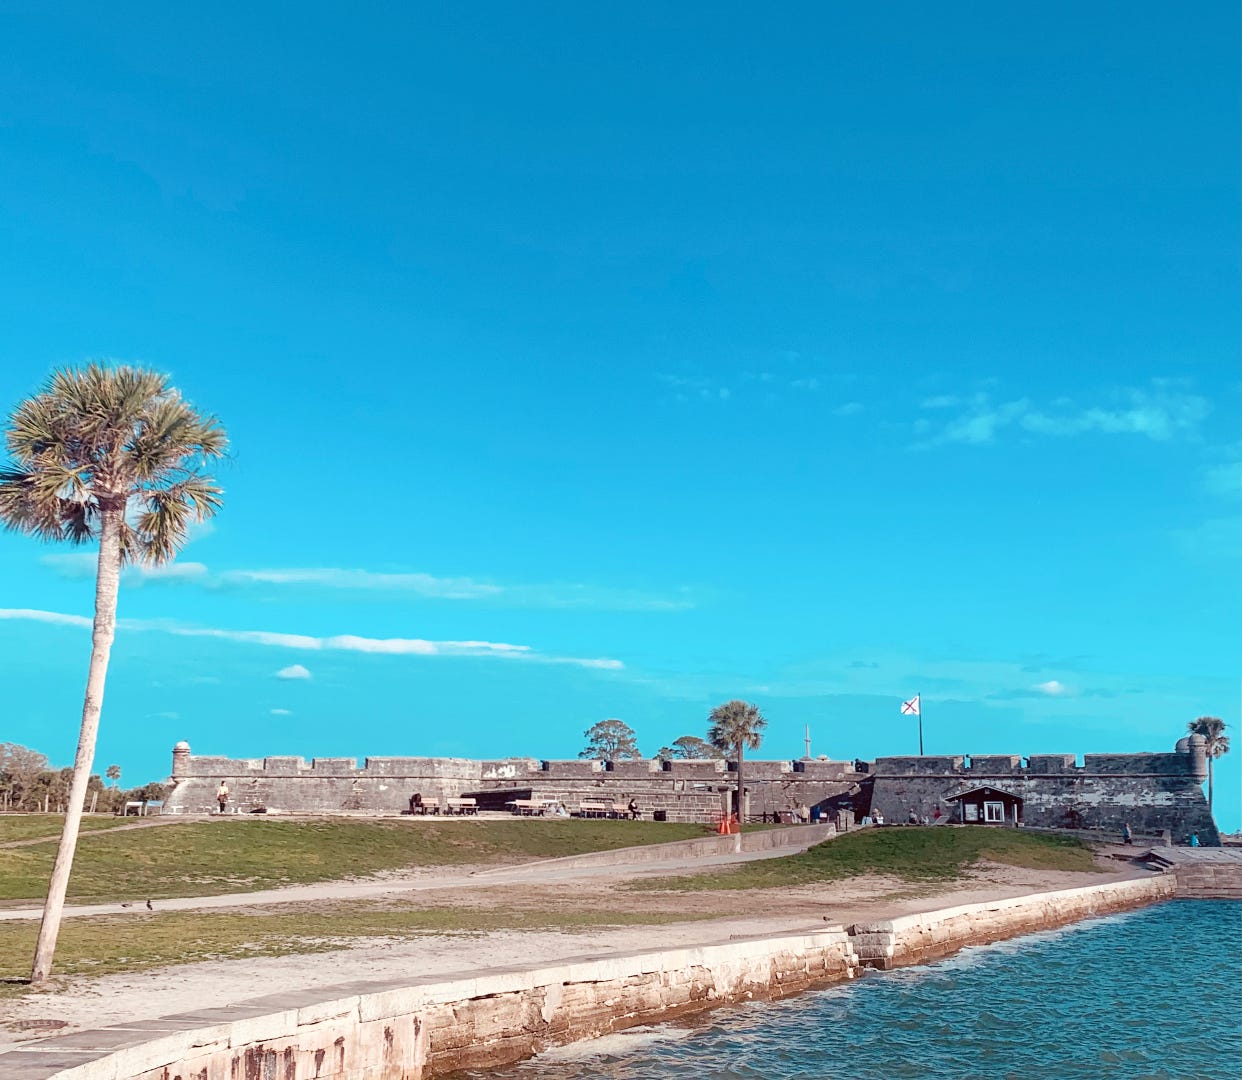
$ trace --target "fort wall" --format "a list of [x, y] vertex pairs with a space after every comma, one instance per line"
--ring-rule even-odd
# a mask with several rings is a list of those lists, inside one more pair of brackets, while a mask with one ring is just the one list
[[[483, 806], [499, 809], [510, 799], [547, 797], [561, 800], [573, 811], [584, 799], [626, 803], [632, 798], [639, 803], [644, 818], [659, 810], [669, 821], [713, 821], [730, 806], [737, 778], [732, 764], [721, 760], [631, 760], [615, 762], [518, 758], [483, 760], [418, 757], [372, 757], [359, 762], [349, 758], [272, 757], [248, 759], [195, 755], [181, 742], [173, 751], [172, 789], [164, 803], [167, 813], [207, 813], [216, 809], [216, 789], [222, 780], [229, 786], [230, 808], [240, 812], [397, 814], [407, 809], [412, 793], [441, 800], [474, 796]], [[856, 770], [853, 761], [747, 761], [746, 778], [750, 816], [757, 817], [802, 806], [828, 805], [833, 799], [857, 795], [868, 774]]]
[[1200, 735], [1179, 741], [1178, 748], [1169, 753], [1087, 754], [1079, 765], [1073, 755], [888, 757], [876, 760], [870, 809], [881, 813], [888, 822], [905, 822], [912, 809], [917, 816], [953, 820], [958, 804], [949, 797], [981, 787], [1022, 799], [1022, 823], [1036, 827], [1106, 829], [1119, 833], [1127, 822], [1135, 832], [1159, 834], [1167, 828], [1176, 843], [1185, 843], [1194, 832], [1206, 846], [1220, 843], [1202, 788], [1207, 769]]
[[[1205, 846], [1220, 843], [1202, 789], [1207, 764], [1201, 736], [1180, 739], [1173, 752], [1126, 754], [1045, 755], [971, 755], [885, 757], [870, 763], [821, 760], [758, 760], [746, 762], [748, 816], [751, 820], [805, 806], [819, 809], [825, 818], [844, 808], [860, 816], [878, 810], [888, 822], [904, 822], [911, 813], [949, 822], [959, 810], [952, 796], [976, 789], [998, 790], [1022, 801], [1022, 823], [1037, 827], [1121, 830], [1127, 822], [1136, 833], [1170, 833], [1174, 842], [1185, 843], [1194, 832]], [[222, 779], [230, 786], [230, 808], [236, 812], [397, 814], [407, 809], [412, 793], [441, 800], [474, 796], [482, 807], [500, 810], [508, 800], [544, 797], [563, 801], [573, 811], [585, 800], [625, 803], [636, 799], [645, 818], [659, 811], [668, 821], [711, 822], [731, 808], [737, 778], [734, 763], [716, 759], [664, 761], [657, 759], [615, 761], [406, 757], [330, 758], [273, 757], [246, 759], [194, 755], [180, 742], [173, 752], [173, 788], [164, 805], [167, 813], [209, 813], [216, 808], [215, 791]]]

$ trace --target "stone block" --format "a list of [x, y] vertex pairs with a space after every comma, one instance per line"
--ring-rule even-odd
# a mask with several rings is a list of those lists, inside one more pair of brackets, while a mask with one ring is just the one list
[[332, 1020], [355, 1018], [359, 1016], [360, 996], [346, 996], [325, 1001], [309, 1002], [297, 1008], [296, 1021], [299, 1028]]
[[298, 1012], [294, 1008], [236, 1020], [232, 1023], [229, 1035], [230, 1045], [234, 1048], [260, 1042], [268, 1042], [289, 1037], [296, 1034], [298, 1025]]

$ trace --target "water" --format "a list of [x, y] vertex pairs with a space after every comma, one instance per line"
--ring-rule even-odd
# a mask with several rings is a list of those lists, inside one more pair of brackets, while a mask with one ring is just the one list
[[915, 1077], [930, 1080], [1079, 1080], [1149, 1078], [1229, 1080], [1242, 1076], [1242, 988], [1238, 974], [1242, 949], [1242, 903], [1234, 901], [1178, 901], [972, 950], [933, 965], [867, 975], [858, 981], [782, 1001], [721, 1009], [693, 1027], [647, 1028], [561, 1049], [515, 1067], [463, 1075], [492, 1080], [717, 1080], [898, 1080]]

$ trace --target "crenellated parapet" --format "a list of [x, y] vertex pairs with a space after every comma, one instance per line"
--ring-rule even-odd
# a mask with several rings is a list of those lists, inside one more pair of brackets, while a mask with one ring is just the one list
[[[805, 806], [827, 813], [849, 809], [860, 817], [873, 808], [891, 822], [906, 821], [909, 815], [947, 820], [964, 812], [957, 796], [975, 789], [997, 790], [1012, 803], [1020, 801], [1024, 825], [1120, 829], [1128, 822], [1137, 834], [1167, 830], [1180, 842], [1197, 832], [1202, 844], [1218, 843], [1201, 785], [1207, 773], [1203, 738], [1188, 735], [1171, 752], [1126, 754], [942, 755], [883, 757], [874, 762], [815, 760], [746, 760], [744, 770], [749, 818], [758, 819]], [[487, 808], [502, 809], [507, 801], [541, 797], [560, 800], [572, 809], [586, 801], [637, 802], [645, 815], [660, 810], [669, 820], [710, 821], [733, 808], [737, 763], [720, 759], [551, 760], [520, 757], [482, 760], [428, 757], [313, 758], [274, 756], [242, 759], [195, 755], [184, 741], [173, 749], [173, 789], [165, 804], [170, 813], [206, 813], [215, 808], [215, 789], [223, 779], [230, 788], [230, 808], [239, 812], [392, 814], [407, 810], [412, 794], [442, 800], [468, 795]]]
[[[484, 760], [423, 757], [368, 757], [360, 765], [355, 758], [275, 756], [239, 759], [192, 754], [188, 743], [181, 742], [173, 750], [173, 789], [165, 803], [170, 813], [206, 813], [215, 808], [215, 791], [222, 780], [230, 787], [229, 809], [239, 812], [323, 813], [342, 812], [398, 813], [406, 809], [413, 793], [440, 800], [464, 796], [475, 797], [482, 805], [499, 808], [509, 799], [541, 797], [560, 799], [573, 809], [583, 800], [638, 801], [645, 815], [660, 809], [671, 820], [713, 821], [730, 807], [736, 784], [735, 765], [722, 759], [677, 760], [643, 759], [609, 761], [514, 758]], [[858, 791], [867, 774], [856, 770], [853, 761], [746, 761], [745, 778], [752, 817], [814, 805]]]
[[911, 816], [950, 820], [963, 815], [961, 796], [974, 790], [1005, 804], [1010, 816], [1015, 802], [1021, 803], [1021, 823], [1033, 826], [1109, 829], [1120, 833], [1127, 823], [1135, 833], [1160, 833], [1167, 829], [1175, 841], [1186, 842], [1194, 832], [1203, 844], [1218, 844], [1218, 835], [1201, 788], [1206, 775], [1206, 758], [1200, 735], [1181, 739], [1172, 752], [1148, 753], [1065, 755], [970, 755], [879, 758], [875, 764], [871, 806], [889, 822], [904, 822]]

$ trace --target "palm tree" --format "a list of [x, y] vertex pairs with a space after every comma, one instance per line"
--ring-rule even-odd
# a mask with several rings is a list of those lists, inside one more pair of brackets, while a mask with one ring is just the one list
[[105, 776], [107, 780], [111, 781], [114, 787], [119, 786], [119, 782], [122, 772], [120, 765], [113, 764], [108, 766], [105, 772]]
[[209, 459], [221, 457], [227, 446], [225, 432], [215, 417], [200, 413], [183, 400], [164, 375], [139, 368], [95, 364], [54, 372], [41, 392], [19, 404], [10, 417], [5, 439], [12, 463], [0, 472], [0, 524], [45, 540], [99, 544], [91, 657], [66, 816], [51, 877], [30, 980], [41, 983], [50, 972], [91, 770], [115, 625], [120, 573], [126, 562], [160, 565], [172, 559], [185, 542], [190, 523], [210, 518], [222, 506], [221, 489], [201, 470]]
[[1211, 814], [1213, 802], [1213, 761], [1229, 751], [1229, 738], [1223, 733], [1227, 725], [1218, 717], [1202, 716], [1188, 723], [1189, 734], [1196, 734], [1204, 737], [1208, 769], [1208, 806]]
[[733, 751], [737, 765], [737, 808], [739, 829], [743, 826], [745, 817], [743, 763], [745, 749], [755, 750], [759, 748], [766, 722], [757, 705], [735, 699], [718, 706], [709, 715], [708, 741], [716, 748], [727, 753]]

